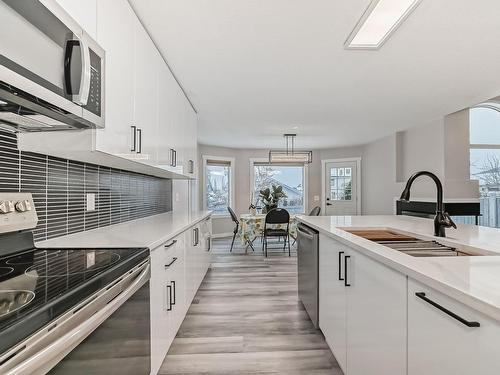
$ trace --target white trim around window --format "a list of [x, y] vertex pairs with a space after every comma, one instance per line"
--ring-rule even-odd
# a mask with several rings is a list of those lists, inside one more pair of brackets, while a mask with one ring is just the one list
[[[206, 169], [208, 160], [213, 161], [219, 161], [231, 164], [230, 165], [230, 173], [229, 180], [230, 184], [229, 189], [229, 204], [234, 210], [234, 203], [235, 175], [234, 171], [235, 167], [235, 158], [229, 157], [225, 157], [206, 155], [202, 155], [202, 185], [203, 183], [202, 192], [202, 199], [203, 209], [207, 211], [206, 190]], [[229, 213], [225, 214], [217, 214], [215, 213], [211, 216], [214, 218], [219, 218], [230, 217]]]
[[[249, 158], [250, 188], [250, 195], [252, 194], [254, 187], [255, 180], [254, 167], [254, 163], [269, 163], [269, 158]], [[309, 208], [308, 203], [308, 186], [309, 182], [308, 177], [308, 164], [304, 164], [303, 182], [304, 188], [303, 195], [304, 193], [304, 210], [305, 210], [304, 214], [308, 212]], [[275, 163], [271, 165], [275, 165], [279, 166], [281, 165], [286, 166], [286, 164]]]

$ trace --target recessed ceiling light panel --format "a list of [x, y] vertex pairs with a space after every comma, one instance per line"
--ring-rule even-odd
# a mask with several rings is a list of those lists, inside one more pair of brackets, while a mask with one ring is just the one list
[[421, 0], [372, 0], [365, 12], [358, 22], [345, 43], [345, 48], [350, 49], [379, 49], [382, 45], [413, 10], [417, 7]]

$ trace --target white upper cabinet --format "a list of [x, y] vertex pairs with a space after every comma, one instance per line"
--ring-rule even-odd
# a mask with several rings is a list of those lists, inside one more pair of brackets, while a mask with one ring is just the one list
[[[61, 6], [92, 38], [96, 39], [97, 25], [97, 0], [56, 0]], [[111, 3], [110, 1], [99, 1], [104, 2]]]
[[500, 375], [500, 323], [441, 293], [409, 278], [408, 285], [408, 375], [469, 375], [473, 374], [490, 375]]
[[175, 136], [180, 133], [175, 131], [175, 115], [174, 111], [175, 95], [177, 84], [166, 64], [161, 64], [159, 71], [158, 86], [159, 97], [158, 112], [158, 141], [160, 145], [158, 148], [158, 165], [164, 169], [175, 170], [175, 149], [179, 143]]
[[[49, 137], [43, 133], [20, 135], [20, 146], [24, 150], [99, 164], [104, 163], [94, 154], [90, 157], [87, 152], [96, 151], [117, 156], [164, 169], [177, 174], [196, 176], [196, 167], [192, 168], [189, 160], [196, 161], [197, 130], [197, 116], [163, 58], [139, 20], [127, 0], [91, 0], [87, 1], [65, 0], [58, 0], [59, 4], [96, 39], [105, 51], [105, 90], [104, 117], [105, 125], [103, 129], [51, 133]], [[102, 155], [102, 160], [109, 155]]]
[[160, 55], [153, 42], [136, 17], [135, 28], [135, 60], [134, 83], [134, 125], [137, 129], [136, 153], [143, 156], [143, 161], [149, 164], [156, 164], [157, 154], [157, 148], [162, 145], [157, 142], [158, 102], [158, 81], [160, 66], [164, 63]]
[[134, 12], [126, 1], [99, 1], [97, 11], [98, 15], [97, 32], [97, 41], [106, 50], [105, 85], [105, 129], [97, 130], [96, 143], [96, 149], [113, 154], [125, 155], [133, 153], [135, 135], [132, 127], [134, 123], [134, 102], [135, 42], [135, 31], [138, 22]]

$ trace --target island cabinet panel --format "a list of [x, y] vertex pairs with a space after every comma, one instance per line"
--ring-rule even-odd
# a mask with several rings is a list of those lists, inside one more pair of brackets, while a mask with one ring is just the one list
[[344, 373], [347, 373], [347, 341], [346, 334], [347, 324], [346, 315], [347, 309], [346, 288], [344, 285], [342, 267], [343, 258], [346, 248], [338, 242], [324, 235], [320, 235], [319, 248], [319, 326], [324, 335], [327, 342]]
[[[408, 375], [469, 375], [473, 374], [490, 375], [500, 375], [500, 322], [492, 319], [457, 301], [414, 280], [409, 279], [408, 286]], [[463, 323], [456, 318], [462, 318]], [[455, 318], [449, 314], [456, 314]], [[446, 309], [444, 312], [440, 307]]]
[[407, 319], [407, 276], [393, 270], [349, 247], [324, 235], [320, 235], [319, 248], [319, 324], [328, 344], [346, 375], [406, 375]]
[[345, 267], [345, 276], [347, 285], [347, 375], [406, 375], [406, 365], [407, 283], [406, 276], [387, 267], [354, 250], [350, 250], [346, 253], [348, 257]]

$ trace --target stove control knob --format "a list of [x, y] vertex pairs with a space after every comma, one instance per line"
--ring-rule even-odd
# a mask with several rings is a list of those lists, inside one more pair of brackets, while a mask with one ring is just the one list
[[8, 211], [8, 207], [7, 202], [3, 201], [0, 201], [0, 214], [6, 214], [10, 211]]
[[7, 212], [14, 212], [15, 210], [15, 206], [13, 201], [6, 201], [7, 208]]
[[24, 204], [26, 211], [31, 211], [32, 209], [32, 208], [31, 204], [29, 200], [25, 200], [24, 203]]
[[21, 213], [26, 211], [26, 207], [24, 203], [25, 202], [19, 201], [15, 203], [15, 209], [17, 212], [21, 212]]

